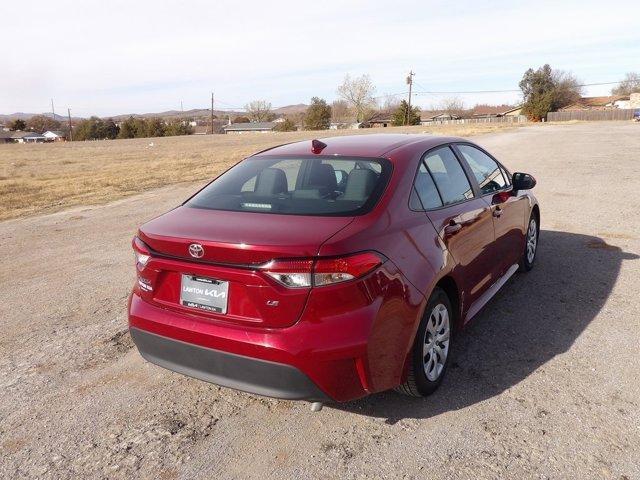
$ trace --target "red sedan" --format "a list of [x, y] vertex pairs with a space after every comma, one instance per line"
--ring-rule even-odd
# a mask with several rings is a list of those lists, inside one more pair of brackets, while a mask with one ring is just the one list
[[129, 300], [130, 332], [142, 356], [153, 363], [199, 379], [261, 395], [314, 402], [345, 401], [393, 388], [410, 395], [423, 396], [434, 392], [445, 375], [456, 334], [519, 268], [525, 272], [534, 266], [541, 214], [531, 191], [536, 179], [525, 173], [511, 173], [489, 153], [465, 139], [414, 135], [378, 135], [345, 136], [283, 145], [255, 154], [229, 169], [180, 206], [142, 225], [133, 241], [138, 279]]

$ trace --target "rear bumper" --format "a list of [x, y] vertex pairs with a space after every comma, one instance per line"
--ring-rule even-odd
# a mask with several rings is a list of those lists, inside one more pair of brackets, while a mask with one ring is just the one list
[[365, 370], [366, 346], [366, 328], [358, 328], [363, 331], [362, 339], [355, 339], [352, 331], [332, 325], [308, 322], [299, 322], [291, 327], [275, 329], [254, 328], [213, 322], [195, 315], [186, 315], [146, 302], [135, 292], [130, 296], [129, 311], [129, 327], [135, 343], [143, 357], [153, 363], [174, 371], [213, 383], [252, 393], [279, 398], [315, 401], [345, 401], [359, 398], [371, 393], [367, 385], [367, 374]]
[[150, 362], [173, 371], [205, 381], [248, 392], [271, 397], [294, 400], [327, 401], [328, 397], [301, 371], [292, 366], [203, 347], [165, 337], [132, 327], [130, 333], [141, 355]]

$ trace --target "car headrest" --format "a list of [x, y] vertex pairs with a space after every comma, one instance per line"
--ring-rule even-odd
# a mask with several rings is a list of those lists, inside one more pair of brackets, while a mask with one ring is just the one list
[[348, 176], [344, 195], [340, 198], [345, 200], [360, 201], [366, 200], [371, 193], [377, 182], [378, 178], [377, 174], [373, 170], [365, 169], [355, 169], [350, 172]]
[[331, 165], [314, 162], [311, 168], [308, 181], [309, 186], [324, 188], [333, 191], [337, 189], [337, 182], [334, 169]]
[[260, 195], [274, 195], [288, 192], [288, 185], [286, 175], [284, 171], [278, 168], [265, 168], [257, 176], [254, 192]]

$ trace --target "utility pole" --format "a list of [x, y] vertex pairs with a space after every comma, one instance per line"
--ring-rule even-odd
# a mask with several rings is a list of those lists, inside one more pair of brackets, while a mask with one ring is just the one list
[[213, 134], [214, 133], [213, 129], [214, 113], [214, 94], [212, 91], [211, 96], [211, 132], [209, 133]]
[[71, 119], [70, 108], [68, 108], [68, 117], [69, 135], [69, 140], [72, 141], [73, 141], [72, 128]]
[[55, 112], [53, 99], [51, 99], [52, 114], [54, 121], [55, 119]]
[[405, 117], [405, 124], [406, 126], [409, 122], [410, 115], [411, 109], [411, 94], [412, 90], [413, 76], [416, 74], [411, 70], [408, 75], [406, 79], [406, 82], [409, 86], [408, 102], [408, 106]]
[[181, 99], [180, 105], [181, 103], [181, 111], [183, 114], [184, 110], [183, 106], [183, 102]]

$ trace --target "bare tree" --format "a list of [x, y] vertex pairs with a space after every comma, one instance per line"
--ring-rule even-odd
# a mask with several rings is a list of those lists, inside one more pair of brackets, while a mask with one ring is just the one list
[[558, 109], [576, 102], [581, 98], [583, 91], [582, 82], [578, 79], [570, 72], [559, 70], [553, 70], [551, 75], [554, 86], [554, 110]]
[[395, 96], [389, 96], [385, 97], [384, 96], [384, 100], [381, 104], [380, 109], [384, 112], [393, 112], [397, 110], [401, 105], [401, 101]]
[[618, 86], [612, 89], [611, 92], [614, 95], [624, 96], [629, 95], [633, 93], [640, 93], [640, 74], [635, 72], [630, 72], [626, 74], [624, 79], [620, 82]]
[[368, 74], [363, 75], [352, 79], [349, 75], [346, 75], [344, 80], [337, 90], [337, 94], [351, 106], [355, 112], [357, 121], [359, 122], [364, 121], [365, 113], [376, 105], [372, 96], [375, 91], [375, 89]]
[[452, 116], [461, 117], [465, 114], [465, 107], [464, 103], [460, 98], [456, 97], [451, 97], [449, 98], [445, 98], [440, 104], [438, 109]]
[[348, 103], [344, 100], [336, 100], [331, 104], [332, 112], [332, 121], [340, 123], [346, 123], [352, 120], [353, 116], [351, 109]]
[[245, 105], [245, 109], [251, 121], [258, 122], [270, 121], [274, 118], [274, 114], [271, 110], [272, 108], [271, 103], [264, 100], [255, 100]]

